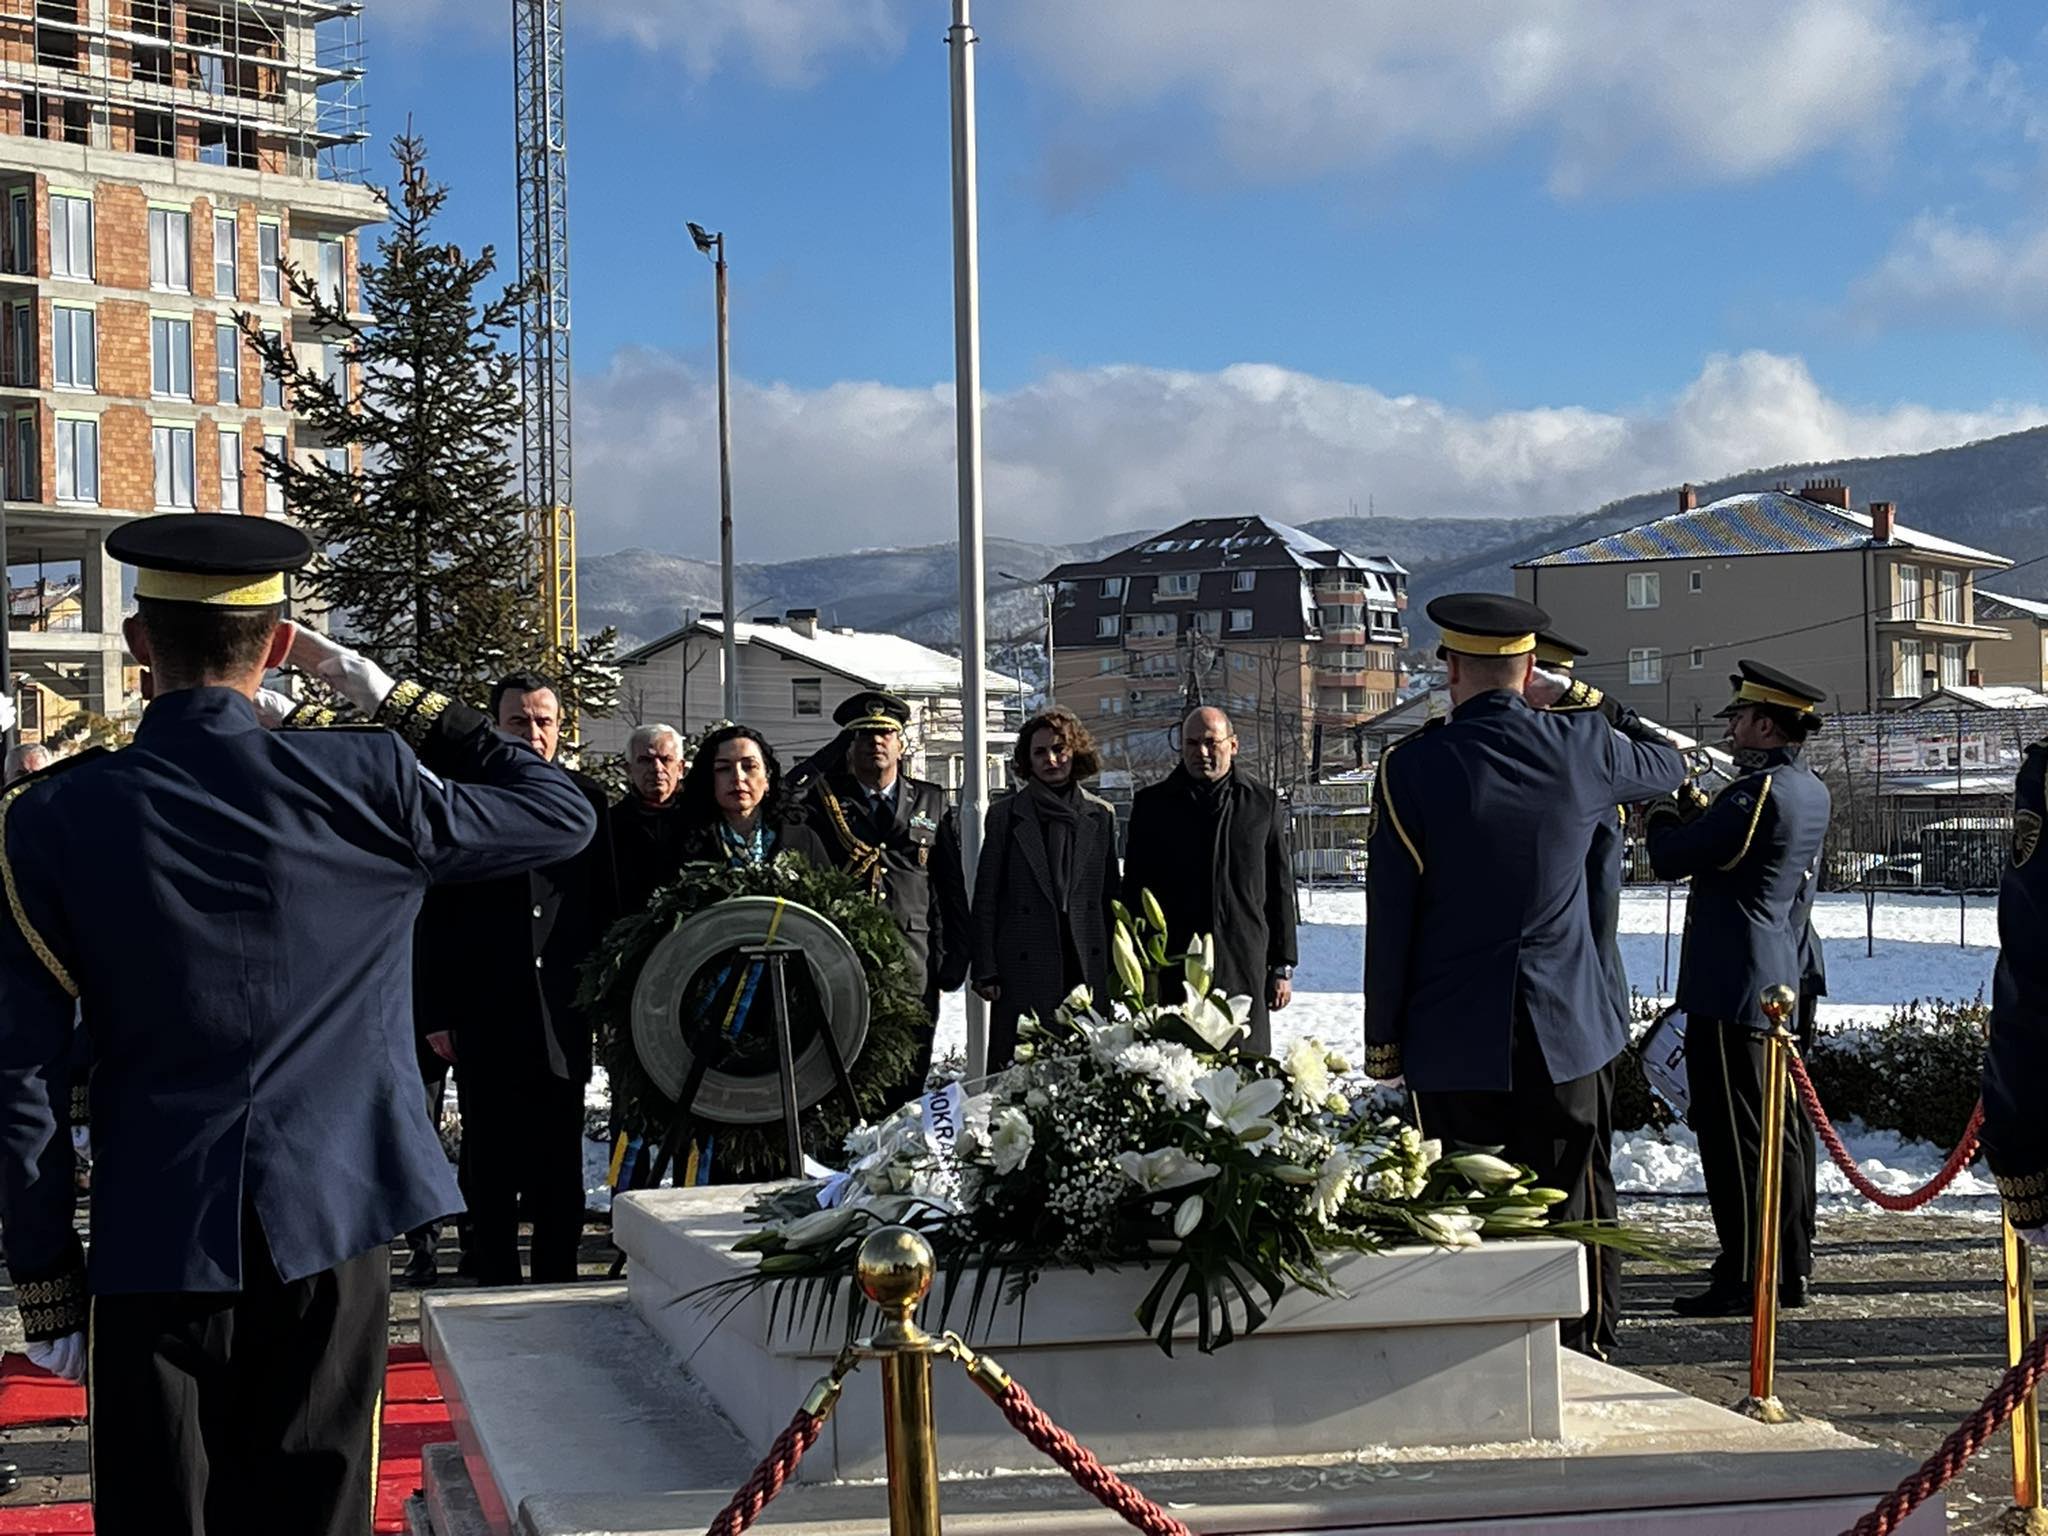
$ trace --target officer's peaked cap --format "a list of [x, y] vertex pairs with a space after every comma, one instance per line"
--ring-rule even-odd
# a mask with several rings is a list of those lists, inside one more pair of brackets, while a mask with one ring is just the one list
[[904, 699], [882, 690], [870, 690], [855, 694], [844, 701], [834, 711], [834, 722], [844, 730], [859, 731], [901, 731], [907, 724], [911, 716], [910, 706]]
[[1718, 713], [1717, 718], [1728, 718], [1743, 708], [1755, 705], [1767, 706], [1788, 712], [1817, 724], [1821, 718], [1817, 708], [1826, 696], [1821, 690], [1781, 670], [1759, 662], [1744, 659], [1737, 662], [1738, 671], [1729, 676], [1734, 695], [1728, 706]]
[[1542, 629], [1536, 636], [1535, 654], [1537, 662], [1542, 666], [1571, 670], [1577, 659], [1588, 655], [1588, 649], [1549, 629]]
[[1537, 648], [1537, 632], [1547, 628], [1551, 619], [1543, 609], [1517, 598], [1494, 593], [1445, 594], [1427, 603], [1425, 612], [1440, 631], [1439, 657], [1452, 654], [1485, 657], [1528, 655]]
[[137, 570], [136, 595], [140, 598], [224, 608], [262, 608], [284, 602], [286, 574], [303, 568], [315, 552], [306, 534], [292, 525], [262, 517], [230, 513], [169, 513], [137, 518], [110, 532], [105, 542], [108, 554]]

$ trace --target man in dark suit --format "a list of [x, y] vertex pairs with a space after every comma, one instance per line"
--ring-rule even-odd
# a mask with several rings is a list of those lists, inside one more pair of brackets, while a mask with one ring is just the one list
[[[490, 878], [570, 857], [590, 839], [596, 820], [573, 783], [469, 709], [280, 620], [285, 580], [313, 551], [295, 527], [257, 518], [160, 516], [134, 520], [108, 535], [107, 552], [137, 568], [137, 614], [123, 626], [129, 649], [150, 671], [154, 696], [131, 747], [77, 758], [0, 799], [0, 842], [9, 908], [0, 935], [0, 1231], [32, 1351], [61, 1374], [84, 1377], [87, 1294], [93, 1307], [90, 1400], [96, 1529], [104, 1536], [187, 1536], [245, 1526], [250, 1513], [300, 1536], [359, 1536], [369, 1527], [376, 1476], [374, 1428], [385, 1368], [390, 1239], [461, 1204], [419, 1088], [412, 1038], [412, 928], [425, 887], [436, 881]], [[253, 701], [265, 672], [291, 656], [391, 730], [265, 731]], [[62, 1069], [71, 1048], [74, 999], [90, 1031], [96, 1156], [89, 1277], [76, 1236]]]
[[675, 879], [683, 862], [684, 820], [678, 791], [688, 763], [684, 740], [676, 729], [666, 724], [642, 724], [630, 734], [627, 752], [628, 792], [607, 812], [606, 831], [615, 864], [621, 912], [643, 912], [655, 890]]
[[[421, 920], [422, 951], [432, 959], [420, 969], [417, 1003], [430, 1049], [455, 1066], [463, 1121], [462, 1187], [469, 1210], [468, 1258], [471, 1273], [485, 1285], [519, 1284], [518, 1224], [522, 1200], [533, 1228], [529, 1269], [536, 1284], [574, 1281], [584, 1213], [584, 1088], [592, 1072], [592, 1029], [574, 1004], [579, 969], [619, 912], [611, 844], [598, 836], [574, 857], [524, 873], [429, 892]], [[499, 732], [552, 762], [558, 746], [561, 707], [552, 681], [531, 671], [502, 677], [491, 690], [491, 710]], [[581, 774], [563, 770], [598, 818], [607, 808], [603, 786]]]
[[[1192, 711], [1182, 723], [1180, 764], [1164, 779], [1134, 795], [1127, 834], [1122, 888], [1125, 905], [1135, 912], [1142, 891], [1150, 890], [1167, 919], [1169, 953], [1182, 953], [1198, 935], [1213, 934], [1216, 953], [1215, 984], [1227, 994], [1251, 998], [1250, 1033], [1240, 1048], [1255, 1054], [1271, 1053], [1270, 1011], [1284, 1009], [1291, 999], [1293, 969], [1297, 962], [1295, 886], [1288, 847], [1286, 811], [1273, 790], [1236, 768], [1238, 739], [1225, 711], [1207, 706]], [[1179, 977], [1165, 983], [1178, 996]]]
[[[1830, 792], [1802, 757], [1802, 743], [1821, 723], [1819, 690], [1775, 668], [1743, 659], [1731, 681], [1736, 696], [1725, 711], [1742, 773], [1705, 806], [1688, 797], [1659, 803], [1647, 814], [1645, 834], [1653, 870], [1663, 879], [1691, 879], [1675, 1002], [1685, 1011], [1690, 1124], [1696, 1135], [1719, 1247], [1706, 1290], [1673, 1303], [1682, 1316], [1747, 1315], [1753, 1304], [1752, 1273], [1758, 1247], [1755, 1218], [1764, 1113], [1762, 992], [1774, 985], [1801, 987], [1800, 943], [1830, 812]], [[1802, 1217], [1804, 1141], [1796, 1102], [1788, 1104], [1782, 1164], [1780, 1286], [1784, 1305], [1804, 1305], [1812, 1263]]]
[[965, 983], [971, 949], [969, 907], [956, 815], [942, 786], [901, 772], [910, 707], [903, 699], [877, 689], [847, 698], [833, 714], [849, 744], [843, 764], [813, 779], [804, 801], [806, 817], [840, 867], [863, 880], [896, 922], [932, 1024], [924, 1033], [919, 1061], [898, 1097], [922, 1093], [929, 1070], [940, 995]]
[[[1366, 1071], [1412, 1088], [1424, 1133], [1450, 1142], [1496, 1148], [1535, 1171], [1539, 1184], [1567, 1192], [1557, 1216], [1576, 1221], [1593, 1215], [1593, 1162], [1602, 1129], [1603, 1081], [1627, 1037], [1590, 917], [1587, 866], [1594, 840], [1616, 817], [1616, 807], [1673, 791], [1685, 778], [1681, 755], [1588, 685], [1534, 672], [1536, 637], [1549, 617], [1531, 604], [1492, 594], [1458, 594], [1433, 600], [1427, 614], [1439, 626], [1454, 712], [1441, 726], [1393, 742], [1380, 757], [1369, 826], [1365, 988]], [[1562, 1330], [1566, 1344], [1592, 1353], [1598, 1322], [1590, 1312]]]
[[2048, 1243], [2048, 1114], [2043, 1113], [2044, 1086], [2048, 1086], [2048, 856], [2040, 852], [2044, 820], [2048, 820], [2048, 737], [2028, 745], [2016, 781], [2011, 858], [2001, 880], [1998, 903], [2000, 950], [1994, 974], [1989, 1036], [1982, 1076], [1983, 1148], [2003, 1200], [2007, 1219], [2034, 1244]]

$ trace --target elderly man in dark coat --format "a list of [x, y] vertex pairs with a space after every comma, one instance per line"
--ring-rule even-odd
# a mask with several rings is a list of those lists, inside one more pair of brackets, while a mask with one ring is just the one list
[[1206, 706], [1189, 713], [1182, 725], [1181, 762], [1168, 777], [1134, 796], [1126, 845], [1123, 890], [1125, 904], [1135, 910], [1141, 890], [1150, 890], [1167, 916], [1169, 953], [1179, 953], [1199, 934], [1214, 934], [1217, 984], [1228, 995], [1249, 995], [1253, 1004], [1246, 1050], [1267, 1055], [1271, 1048], [1269, 1012], [1288, 1006], [1297, 956], [1295, 893], [1284, 810], [1273, 790], [1249, 778], [1233, 764], [1239, 743], [1227, 714]]
[[1045, 1019], [1078, 987], [1087, 986], [1100, 1007], [1106, 1007], [1113, 900], [1119, 886], [1114, 808], [1080, 786], [1099, 769], [1094, 744], [1083, 724], [1069, 710], [1054, 708], [1031, 719], [1019, 732], [1011, 766], [1023, 786], [990, 805], [972, 907], [973, 986], [991, 1006], [987, 1057], [990, 1072], [1011, 1064], [1020, 1018], [1028, 1013]]

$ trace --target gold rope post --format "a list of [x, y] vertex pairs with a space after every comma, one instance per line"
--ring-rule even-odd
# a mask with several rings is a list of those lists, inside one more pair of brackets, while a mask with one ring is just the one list
[[1761, 1148], [1757, 1206], [1758, 1231], [1755, 1256], [1750, 1392], [1736, 1410], [1767, 1425], [1788, 1422], [1791, 1416], [1775, 1394], [1775, 1332], [1777, 1318], [1783, 1164], [1787, 1101], [1790, 1092], [1789, 1065], [1793, 1037], [1786, 1023], [1797, 1006], [1797, 994], [1789, 985], [1777, 984], [1763, 990], [1761, 1007], [1770, 1021], [1763, 1066]]
[[[2011, 1421], [2013, 1504], [2002, 1518], [2000, 1530], [2019, 1536], [2040, 1536], [2048, 1531], [2048, 1512], [2042, 1508], [2041, 1452], [2037, 1392], [2028, 1392]], [[2036, 1336], [2031, 1256], [2027, 1242], [2007, 1220], [2002, 1221], [2004, 1291], [2009, 1363], [2017, 1364]]]
[[940, 1536], [936, 1441], [932, 1395], [931, 1356], [937, 1342], [914, 1323], [914, 1314], [932, 1284], [935, 1268], [932, 1249], [922, 1236], [906, 1227], [885, 1227], [872, 1232], [862, 1243], [857, 1256], [857, 1275], [862, 1292], [884, 1312], [882, 1323], [862, 1347], [881, 1361], [890, 1536]]

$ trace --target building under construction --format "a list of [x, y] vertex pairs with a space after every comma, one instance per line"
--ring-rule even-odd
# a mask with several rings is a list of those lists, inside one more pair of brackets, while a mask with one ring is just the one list
[[[0, 0], [0, 392], [11, 663], [24, 740], [49, 736], [82, 710], [115, 716], [131, 703], [120, 636], [121, 572], [103, 553], [106, 532], [136, 514], [210, 512], [276, 516], [286, 509], [262, 470], [261, 450], [309, 456], [346, 453], [309, 438], [234, 327], [237, 310], [292, 338], [304, 362], [336, 379], [345, 372], [339, 348], [318, 334], [283, 278], [287, 261], [355, 308], [356, 232], [384, 216], [380, 199], [362, 183], [365, 136], [360, 4], [309, 0]], [[62, 623], [40, 614], [34, 594], [75, 581], [76, 604]]]

